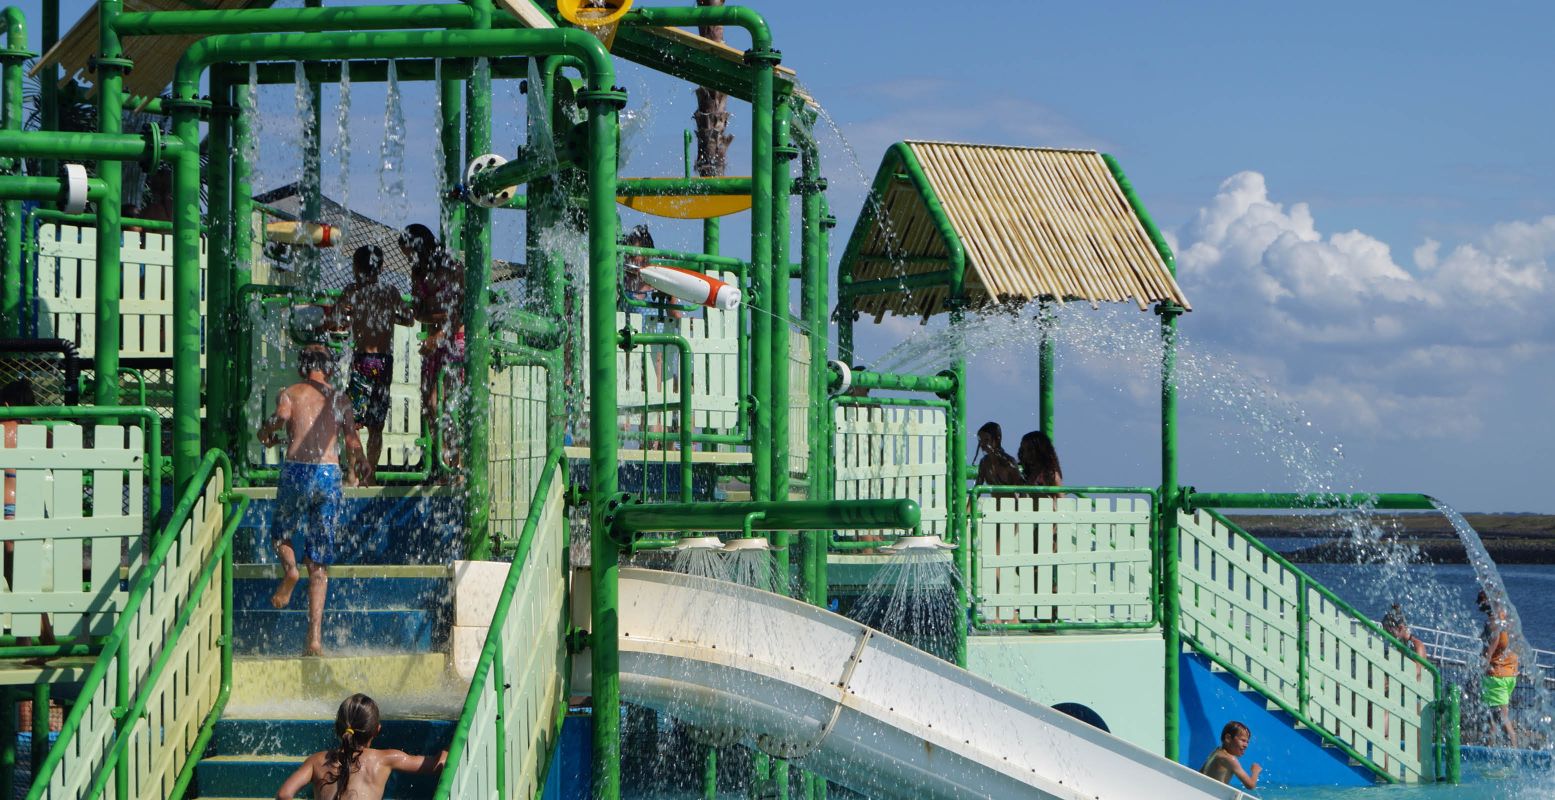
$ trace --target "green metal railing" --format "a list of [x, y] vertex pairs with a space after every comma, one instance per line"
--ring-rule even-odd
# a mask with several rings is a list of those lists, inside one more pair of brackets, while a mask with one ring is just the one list
[[[1059, 487], [983, 485], [970, 490], [969, 540], [973, 549], [970, 582], [974, 630], [995, 631], [1133, 630], [1154, 628], [1159, 622], [1158, 541], [1159, 502], [1156, 489], [1145, 487]], [[1006, 566], [1031, 571], [1028, 582], [1035, 591], [1031, 602], [1002, 602], [985, 596], [985, 562], [997, 545], [985, 538], [986, 499], [1005, 498], [1018, 504], [1015, 509], [997, 509], [999, 523], [1018, 526], [1017, 541], [1031, 544], [1031, 552], [1010, 553], [1000, 548], [995, 559]], [[1123, 512], [1111, 506], [1100, 508], [1090, 495], [1144, 495], [1144, 524], [1118, 520]], [[1047, 609], [1046, 619], [1003, 621], [988, 618], [988, 607], [1031, 607], [1036, 617], [1039, 609]], [[1144, 556], [1136, 560], [1118, 561], [1120, 538]], [[1075, 500], [1036, 498], [1040, 495], [1077, 494], [1083, 498]], [[1051, 532], [1053, 546], [1044, 549], [1038, 538]], [[1075, 503], [1074, 509], [1059, 509], [1059, 502]], [[1046, 578], [1049, 592], [1036, 588]]]
[[[1436, 667], [1272, 549], [1213, 510], [1201, 509], [1210, 519], [1208, 526], [1185, 511], [1179, 518], [1182, 552], [1179, 557], [1181, 628], [1183, 641], [1385, 781], [1457, 779], [1459, 734], [1455, 721], [1457, 696]], [[1408, 727], [1416, 738], [1401, 733]]]
[[[145, 567], [135, 577], [122, 615], [102, 645], [102, 654], [88, 673], [55, 744], [40, 767], [26, 798], [37, 800], [71, 783], [81, 797], [102, 797], [113, 779], [115, 797], [130, 797], [132, 778], [157, 782], [156, 790], [137, 784], [135, 795], [144, 796], [160, 791], [166, 796], [181, 796], [230, 693], [232, 676], [232, 538], [249, 501], [230, 492], [231, 463], [223, 452], [212, 450], [205, 455], [164, 529], [159, 534]], [[184, 673], [176, 680], [158, 686], [166, 669], [190, 669], [189, 658], [175, 660], [184, 633], [197, 612], [220, 615], [221, 637], [207, 643], [219, 649], [218, 687], [214, 698], [195, 700], [202, 720], [193, 746], [187, 752], [181, 739], [163, 739], [163, 731], [184, 724], [161, 715], [190, 711], [188, 703], [152, 702], [159, 691], [197, 690], [200, 676]], [[145, 763], [133, 777], [127, 757], [131, 747], [144, 747], [153, 753], [169, 746], [179, 749], [176, 772], [155, 775]], [[182, 591], [171, 571], [187, 572], [191, 567], [178, 561], [203, 547], [193, 538], [203, 532], [196, 525], [210, 519], [215, 538], [186, 591]], [[154, 631], [155, 644], [135, 639], [137, 630], [152, 623], [142, 614], [159, 614], [148, 601], [153, 592], [163, 609], [180, 609], [168, 629]], [[95, 730], [85, 737], [88, 716], [99, 703], [106, 703], [113, 720], [113, 732]], [[213, 610], [202, 602], [214, 577], [219, 581], [221, 597]], [[212, 520], [213, 509], [198, 506], [202, 498], [221, 508]], [[156, 654], [150, 665], [140, 662], [149, 649]], [[170, 583], [175, 594], [161, 594]], [[107, 685], [110, 669], [114, 673], [111, 688]], [[197, 509], [207, 513], [196, 521]]]

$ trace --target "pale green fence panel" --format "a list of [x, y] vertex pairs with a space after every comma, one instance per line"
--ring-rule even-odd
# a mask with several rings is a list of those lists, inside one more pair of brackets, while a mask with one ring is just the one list
[[[487, 634], [501, 636], [496, 662], [478, 685], [472, 688], [478, 700], [468, 719], [468, 734], [459, 752], [450, 753], [451, 788], [446, 797], [460, 798], [533, 797], [539, 794], [541, 777], [555, 741], [557, 716], [562, 707], [567, 659], [564, 641], [568, 619], [565, 563], [567, 532], [563, 501], [564, 483], [561, 467], [556, 467], [532, 543], [504, 619]], [[497, 786], [497, 764], [500, 752], [505, 761], [505, 786]], [[500, 704], [505, 734], [499, 742], [496, 725]]]
[[[947, 490], [947, 418], [944, 409], [891, 406], [866, 406], [841, 404], [834, 409], [833, 475], [833, 497], [839, 500], [909, 498], [917, 501], [921, 510], [921, 533], [945, 536], [948, 507]], [[838, 536], [879, 535], [877, 530], [838, 530]]]
[[[46, 223], [38, 225], [37, 255], [39, 336], [43, 338], [64, 338], [76, 342], [81, 356], [88, 357], [95, 355], [96, 281], [96, 228]], [[172, 294], [173, 236], [165, 233], [126, 231], [121, 236], [121, 356], [128, 358], [171, 358], [173, 353], [172, 316]], [[207, 257], [205, 237], [200, 238], [200, 313], [203, 320], [206, 312], [205, 280]], [[202, 365], [206, 346], [202, 336]]]
[[9, 636], [40, 636], [46, 617], [58, 636], [106, 635], [113, 627], [126, 596], [120, 589], [120, 563], [136, 568], [143, 562], [145, 435], [143, 428], [131, 426], [57, 424], [53, 426], [22, 424], [16, 426], [16, 447], [0, 447], [0, 467], [14, 476], [15, 509], [0, 519], [0, 540], [14, 542], [12, 586], [0, 586], [0, 622]]
[[[74, 737], [61, 739], [54, 747], [64, 753], [45, 786], [33, 786], [28, 798], [82, 798], [97, 777], [115, 740], [115, 710], [132, 699], [114, 696], [115, 673], [125, 667], [130, 687], [149, 694], [145, 715], [134, 721], [120, 734], [129, 745], [119, 768], [127, 770], [129, 796], [141, 800], [161, 800], [171, 795], [177, 774], [189, 758], [199, 727], [212, 712], [219, 694], [221, 655], [221, 593], [217, 577], [206, 587], [182, 635], [173, 642], [171, 656], [154, 686], [143, 686], [154, 663], [167, 648], [177, 618], [189, 599], [202, 568], [213, 556], [223, 534], [225, 510], [220, 498], [227, 481], [222, 469], [215, 469], [186, 521], [177, 532], [177, 540], [136, 611], [123, 649], [103, 656], [111, 660], [107, 676], [90, 696], [76, 701], [87, 704], [80, 728]], [[116, 797], [113, 780], [108, 780], [104, 797]]]
[[[666, 332], [680, 335], [688, 340], [694, 362], [692, 393], [692, 423], [696, 431], [733, 432], [739, 425], [739, 371], [740, 309], [726, 310], [702, 307], [673, 322]], [[677, 381], [666, 381], [647, 353], [659, 354], [666, 351], [665, 346], [637, 347], [632, 353], [619, 352], [617, 360], [617, 395], [622, 425], [640, 425], [643, 408], [670, 410], [651, 413], [649, 425], [671, 431], [677, 430], [680, 385]], [[616, 312], [616, 330], [630, 326], [636, 332], [647, 332], [643, 313], [635, 310]], [[738, 282], [734, 273], [710, 272], [710, 276], [732, 283]], [[584, 336], [578, 357], [586, 364], [590, 345]], [[583, 370], [585, 406], [589, 395], [587, 369]], [[588, 314], [585, 303], [581, 329], [587, 330]]]
[[1180, 513], [1180, 631], [1191, 644], [1248, 676], [1265, 696], [1305, 716], [1308, 722], [1400, 780], [1411, 781], [1435, 779], [1434, 753], [1437, 677], [1388, 641], [1379, 629], [1239, 531], [1221, 523], [1207, 512]]
[[493, 537], [505, 542], [516, 541], [531, 510], [530, 506], [545, 463], [549, 425], [547, 405], [547, 369], [539, 366], [492, 367], [489, 374], [490, 401], [489, 412], [488, 483], [491, 495], [490, 529]]
[[975, 539], [978, 580], [977, 611], [982, 622], [1079, 624], [1146, 623], [1153, 619], [1152, 502], [1147, 498], [1042, 498], [983, 495], [977, 497]]
[[[249, 363], [252, 374], [246, 377], [248, 389], [244, 402], [244, 424], [239, 434], [246, 436], [246, 463], [253, 468], [278, 469], [284, 458], [284, 447], [262, 447], [252, 434], [274, 411], [279, 392], [300, 379], [296, 370], [297, 357], [303, 346], [290, 332], [295, 311], [310, 305], [306, 302], [284, 303], [250, 294], [244, 310], [249, 332]], [[387, 470], [407, 470], [421, 463], [422, 453], [419, 442], [423, 429], [421, 386], [422, 361], [418, 327], [395, 325], [391, 350], [393, 362], [389, 413], [385, 423], [384, 444], [377, 468]], [[338, 353], [332, 385], [343, 392], [349, 384], [351, 354], [348, 341]]]

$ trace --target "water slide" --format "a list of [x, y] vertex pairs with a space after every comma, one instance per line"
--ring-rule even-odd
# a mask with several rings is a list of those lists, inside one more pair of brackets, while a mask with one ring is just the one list
[[[871, 796], [910, 798], [1058, 798], [1080, 800], [1150, 797], [1154, 800], [1247, 797], [1239, 791], [1019, 695], [846, 618], [783, 596], [709, 579], [654, 570], [622, 569], [620, 573], [620, 685], [623, 699], [657, 709], [704, 729], [716, 741], [747, 740], [771, 755], [799, 759], [804, 768]], [[575, 578], [574, 618], [587, 625], [587, 580]], [[575, 657], [575, 692], [588, 685], [589, 658]]]

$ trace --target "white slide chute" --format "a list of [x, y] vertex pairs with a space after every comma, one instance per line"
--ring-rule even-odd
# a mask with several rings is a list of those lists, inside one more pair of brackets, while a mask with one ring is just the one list
[[[741, 740], [871, 797], [924, 798], [1057, 798], [1083, 800], [1147, 797], [1162, 800], [1246, 797], [1239, 791], [1008, 690], [853, 621], [787, 597], [709, 579], [654, 570], [622, 569], [620, 575], [620, 689], [623, 699], [657, 709], [706, 730], [714, 740]], [[575, 575], [574, 620], [586, 628], [588, 580]], [[575, 657], [574, 688], [589, 685], [587, 653]]]

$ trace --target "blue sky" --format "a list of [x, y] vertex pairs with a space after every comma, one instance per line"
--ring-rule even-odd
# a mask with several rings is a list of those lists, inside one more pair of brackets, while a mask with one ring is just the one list
[[[1555, 248], [1555, 162], [1547, 143], [1555, 121], [1555, 57], [1547, 43], [1555, 7], [1527, 2], [1477, 8], [1441, 3], [1003, 3], [979, 17], [928, 2], [856, 3], [789, 0], [761, 4], [785, 58], [837, 125], [824, 139], [833, 206], [840, 221], [834, 263], [885, 146], [905, 138], [1102, 149], [1116, 155], [1179, 253], [1180, 279], [1196, 309], [1182, 321], [1193, 378], [1183, 397], [1183, 480], [1204, 489], [1352, 488], [1430, 492], [1463, 509], [1555, 512], [1555, 426], [1548, 417], [1555, 388], [1555, 275], [1550, 264]], [[1076, 342], [1061, 349], [1056, 437], [1070, 483], [1131, 484], [1157, 481], [1156, 396], [1147, 360], [1152, 316], [1127, 309], [1066, 310]], [[383, 88], [356, 86], [351, 97], [349, 176], [327, 165], [326, 190], [338, 197], [347, 183], [354, 208], [391, 219], [432, 216], [431, 95], [421, 86], [405, 86], [405, 196], [387, 196], [377, 169], [385, 119]], [[629, 174], [679, 174], [681, 134], [694, 107], [690, 88], [622, 68], [631, 99], [626, 139]], [[999, 419], [1011, 440], [1035, 425], [1034, 353], [1015, 340], [973, 358], [973, 421]], [[284, 184], [296, 170], [293, 93], [279, 86], [265, 91], [267, 180]], [[906, 336], [935, 336], [912, 320], [892, 320], [861, 337], [866, 363]], [[498, 91], [497, 149], [512, 148], [522, 131], [522, 99], [510, 85]], [[497, 221], [498, 255], [517, 256], [523, 227], [516, 214]], [[734, 102], [734, 173], [748, 162], [748, 114]], [[700, 240], [696, 228], [658, 227], [660, 241], [688, 245]], [[335, 142], [338, 92], [326, 92], [326, 142]], [[727, 225], [727, 251], [743, 255], [744, 219]], [[66, 28], [86, 4], [65, 2]]]

